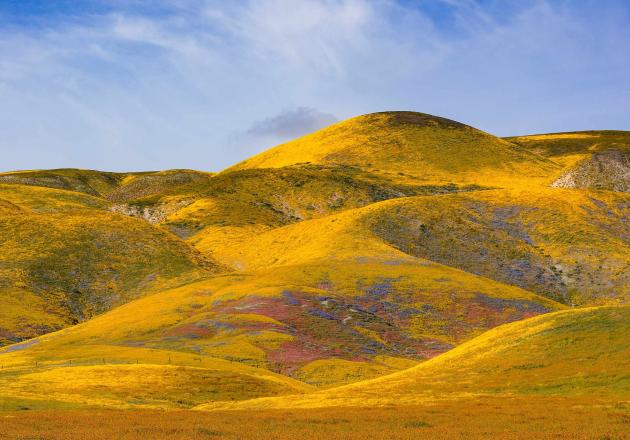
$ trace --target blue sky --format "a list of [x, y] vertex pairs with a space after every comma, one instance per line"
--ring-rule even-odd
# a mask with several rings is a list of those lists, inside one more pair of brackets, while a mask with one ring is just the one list
[[498, 135], [593, 129], [630, 129], [630, 3], [625, 0], [574, 1], [566, 0], [229, 0], [0, 0], [0, 147], [3, 170], [72, 167], [121, 171], [175, 168], [219, 170], [268, 147], [348, 117], [382, 110], [413, 110], [445, 116]]

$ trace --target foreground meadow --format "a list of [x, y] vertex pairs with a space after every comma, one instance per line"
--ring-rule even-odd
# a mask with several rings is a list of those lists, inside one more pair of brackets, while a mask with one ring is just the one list
[[113, 439], [125, 440], [162, 438], [177, 439], [301, 439], [305, 440], [326, 439], [488, 439], [581, 439], [618, 440], [630, 438], [630, 405], [588, 398], [530, 397], [526, 398], [508, 398], [488, 397], [435, 403], [431, 405], [373, 408], [338, 408], [299, 410], [224, 411], [215, 412], [138, 410], [132, 411], [95, 409], [73, 410], [43, 410], [0, 413], [0, 439], [44, 440]]

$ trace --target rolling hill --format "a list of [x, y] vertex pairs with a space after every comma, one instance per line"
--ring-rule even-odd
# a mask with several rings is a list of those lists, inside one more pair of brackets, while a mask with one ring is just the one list
[[564, 188], [584, 188], [625, 192], [630, 192], [630, 133], [622, 131], [586, 131], [582, 132], [560, 133], [506, 138], [506, 140], [516, 143], [531, 151], [549, 158], [565, 167], [563, 173], [551, 183], [553, 187]]
[[[450, 184], [444, 185], [423, 185], [415, 183], [399, 183], [356, 168], [343, 166], [329, 167], [311, 165], [271, 169], [252, 169], [219, 174], [209, 179], [165, 190], [157, 194], [128, 200], [113, 206], [117, 211], [140, 217], [161, 225], [194, 244], [211, 235], [218, 238], [225, 234], [231, 240], [251, 231], [257, 232], [370, 204], [377, 201], [422, 194], [439, 194], [480, 189], [480, 186]], [[212, 244], [205, 243], [199, 247], [211, 250]]]
[[126, 175], [120, 173], [104, 172], [91, 170], [69, 169], [55, 169], [51, 170], [31, 170], [7, 172], [0, 173], [0, 183], [5, 184], [16, 184], [60, 189], [79, 192], [94, 196], [101, 196], [109, 193], [119, 186]]
[[558, 168], [556, 164], [519, 146], [458, 122], [422, 113], [406, 112], [385, 112], [360, 116], [334, 125], [285, 144], [280, 145], [233, 166], [227, 171], [256, 168], [278, 168], [298, 164], [341, 165], [356, 166], [382, 175], [395, 177], [402, 181], [409, 180], [442, 184], [451, 182], [458, 183], [486, 185], [513, 185], [518, 181], [525, 179], [530, 182], [544, 181]]
[[0, 184], [16, 184], [51, 188], [79, 192], [113, 201], [122, 201], [144, 197], [188, 184], [205, 180], [211, 178], [211, 173], [189, 170], [170, 170], [155, 172], [137, 172], [121, 173], [76, 169], [53, 169], [49, 170], [31, 170], [0, 173]]
[[304, 396], [256, 399], [235, 404], [213, 403], [202, 405], [199, 409], [238, 408], [309, 408], [335, 406], [356, 407], [417, 404], [476, 396], [513, 396], [518, 395], [569, 396], [610, 399], [614, 402], [627, 401], [630, 397], [630, 373], [626, 367], [630, 352], [627, 337], [630, 327], [630, 306], [618, 307], [600, 307], [561, 311], [498, 327], [446, 353], [420, 365], [394, 374], [329, 390], [320, 391]]
[[30, 371], [34, 363], [47, 370], [97, 362], [134, 363], [145, 358], [148, 351], [160, 350], [163, 354], [156, 364], [179, 363], [179, 359], [223, 359], [285, 374], [321, 386], [346, 383], [395, 371], [436, 355], [496, 325], [553, 310], [562, 309], [561, 305], [525, 291], [429, 262], [414, 263], [413, 258], [407, 257], [407, 261], [394, 266], [370, 263], [292, 266], [274, 268], [249, 273], [227, 274], [162, 292], [126, 304], [80, 325], [27, 342], [15, 349], [10, 346], [0, 353], [5, 372], [15, 367], [11, 381], [20, 370]]
[[532, 405], [536, 398], [568, 399], [576, 405], [591, 394], [606, 403], [628, 399], [628, 303], [630, 299], [630, 198], [626, 183], [628, 132], [588, 132], [535, 135], [501, 139], [461, 123], [421, 113], [387, 112], [359, 116], [269, 150], [216, 174], [191, 170], [121, 173], [68, 169], [0, 173], [0, 347], [0, 408], [240, 409], [366, 407], [425, 405], [485, 397], [513, 399]]
[[257, 269], [273, 266], [306, 264], [311, 261], [372, 262], [385, 265], [402, 264], [409, 255], [454, 267], [507, 284], [521, 287], [569, 305], [582, 305], [627, 302], [630, 297], [629, 262], [630, 249], [627, 234], [630, 200], [627, 195], [611, 193], [574, 192], [566, 190], [540, 188], [535, 190], [498, 190], [399, 198], [381, 202], [318, 219], [305, 221], [259, 234], [247, 239], [248, 247], [234, 242], [214, 246], [212, 256], [234, 267]]
[[0, 345], [16, 342], [61, 328], [84, 320], [144, 294], [216, 273], [222, 267], [164, 230], [155, 228], [143, 221], [112, 213], [108, 210], [106, 201], [80, 193], [25, 185], [0, 185], [0, 295], [2, 302], [0, 313]]

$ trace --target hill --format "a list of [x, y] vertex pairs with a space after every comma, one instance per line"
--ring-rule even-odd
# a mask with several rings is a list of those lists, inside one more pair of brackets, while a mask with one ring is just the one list
[[180, 170], [174, 169], [162, 171], [143, 173], [131, 173], [125, 176], [120, 185], [114, 190], [108, 193], [105, 197], [112, 202], [122, 202], [165, 193], [167, 192], [176, 191], [180, 188], [209, 181], [213, 175], [212, 173], [190, 170]]
[[[625, 366], [629, 354], [627, 340], [629, 316], [627, 307], [572, 310], [543, 316], [498, 328], [438, 358], [406, 371], [374, 380], [308, 394], [238, 401], [239, 395], [221, 390], [214, 396], [224, 400], [198, 406], [199, 411], [131, 411], [128, 403], [116, 395], [103, 399], [104, 389], [85, 379], [63, 381], [63, 374], [35, 375], [11, 385], [13, 390], [38, 385], [67, 400], [54, 402], [0, 395], [0, 408], [21, 410], [4, 412], [2, 430], [10, 438], [38, 438], [42, 437], [107, 439], [112, 438], [139, 439], [148, 435], [180, 439], [195, 438], [261, 439], [302, 438], [310, 440], [331, 438], [401, 440], [414, 438], [521, 439], [623, 439], [627, 437], [629, 381]], [[209, 381], [211, 375], [197, 368], [192, 377], [182, 382], [184, 372], [172, 373], [159, 386], [182, 406], [206, 398], [203, 385], [223, 383]], [[148, 367], [142, 377], [127, 375], [106, 376], [101, 371], [96, 377], [108, 384], [115, 377], [121, 394], [130, 389], [143, 397], [133, 404], [164, 405], [152, 395], [156, 369]], [[118, 411], [95, 408], [72, 410], [72, 399], [97, 405], [105, 403], [127, 409]], [[192, 396], [185, 391], [192, 381], [203, 386]], [[146, 386], [139, 394], [137, 385]], [[285, 392], [294, 388], [288, 383]], [[135, 370], [131, 364], [126, 370]]]
[[384, 209], [370, 220], [372, 230], [386, 241], [404, 252], [491, 278], [504, 283], [521, 287], [572, 306], [624, 303], [630, 301], [630, 260], [630, 244], [626, 234], [630, 212], [630, 200], [627, 195], [604, 192], [580, 192], [541, 188], [533, 191], [501, 190], [452, 195], [432, 199], [414, 198], [382, 205]]
[[566, 165], [575, 159], [574, 155], [580, 155], [613, 150], [618, 150], [622, 151], [630, 149], [630, 132], [626, 131], [604, 130], [598, 131], [588, 131], [566, 132], [507, 137], [504, 140], [517, 144], [530, 151], [541, 156], [553, 159], [556, 162]]
[[243, 402], [239, 404], [215, 403], [204, 405], [199, 409], [232, 408], [309, 408], [335, 406], [366, 406], [407, 405], [478, 396], [584, 396], [622, 401], [630, 398], [630, 373], [626, 367], [630, 351], [627, 335], [630, 330], [630, 306], [618, 307], [604, 307], [569, 310], [540, 316], [498, 327], [444, 354], [413, 368], [394, 374], [329, 390], [321, 391], [302, 397], [296, 396], [274, 399], [260, 399]]
[[[388, 112], [357, 117], [277, 147], [217, 174], [186, 170], [134, 173], [111, 173], [72, 169], [0, 173], [0, 345], [16, 343], [0, 349], [0, 394], [4, 408], [111, 406], [125, 408], [190, 408], [202, 404], [313, 392], [314, 388], [339, 390], [343, 399], [347, 389], [335, 387], [376, 378], [422, 371], [423, 389], [409, 378], [404, 386], [377, 385], [372, 390], [389, 403], [425, 404], [433, 396], [532, 394], [520, 381], [533, 380], [527, 371], [549, 373], [551, 390], [564, 380], [559, 373], [579, 368], [560, 353], [549, 370], [517, 356], [543, 357], [540, 347], [565, 343], [557, 339], [543, 340], [540, 331], [521, 343], [512, 331], [492, 333], [497, 326], [546, 315], [549, 328], [571, 326], [568, 320], [584, 318], [577, 310], [555, 315], [570, 307], [617, 304], [623, 317], [630, 297], [629, 194], [625, 194], [617, 165], [624, 166], [623, 133], [541, 135], [502, 139], [448, 119], [412, 112]], [[576, 336], [576, 357], [583, 340], [606, 342], [603, 330]], [[614, 314], [610, 317], [614, 351], [624, 354]], [[478, 365], [466, 361], [492, 352], [495, 345], [502, 357]], [[262, 402], [296, 402], [297, 406], [318, 406], [304, 396]], [[453, 366], [438, 360], [451, 353], [462, 353]], [[347, 395], [350, 403], [367, 396], [367, 402], [378, 403], [365, 389], [359, 398]], [[584, 184], [559, 185], [568, 173]], [[513, 358], [519, 361], [504, 371], [492, 368]], [[326, 407], [336, 395], [316, 392]], [[258, 409], [260, 400], [236, 405]], [[619, 354], [601, 354], [619, 363]], [[584, 309], [596, 314], [612, 308]], [[524, 336], [530, 327], [515, 327]], [[440, 379], [427, 386], [429, 376]], [[515, 382], [500, 383], [500, 376]]]
[[[70, 408], [74, 407], [149, 408], [188, 408], [205, 400], [240, 400], [262, 396], [293, 394], [312, 390], [307, 385], [278, 374], [236, 363], [210, 358], [200, 359], [193, 355], [177, 354], [177, 365], [168, 364], [169, 352], [135, 350], [133, 362], [121, 361], [120, 353], [111, 358], [53, 368], [41, 367], [36, 363], [17, 371], [3, 372], [0, 378], [0, 408], [7, 410], [14, 408], [46, 408], [55, 407]], [[163, 363], [155, 363], [156, 358]]]
[[501, 186], [508, 185], [512, 186], [524, 178], [531, 182], [543, 182], [559, 168], [556, 164], [519, 146], [463, 124], [443, 118], [415, 112], [385, 112], [361, 116], [344, 121], [298, 139], [278, 146], [233, 166], [228, 171], [257, 168], [279, 168], [297, 164], [338, 165], [355, 166], [381, 175], [394, 177], [402, 181], [409, 180], [434, 184], [457, 183]]
[[515, 137], [506, 139], [565, 166], [564, 170], [552, 183], [552, 187], [565, 188], [585, 188], [625, 192], [630, 192], [630, 132], [622, 131], [587, 131], [583, 132], [560, 133]]
[[75, 192], [25, 185], [0, 185], [0, 294], [3, 302], [0, 311], [0, 346], [55, 330], [89, 318], [146, 293], [216, 273], [221, 267], [168, 232], [155, 228], [143, 221], [111, 213], [105, 200]]
[[[396, 266], [364, 262], [280, 267], [248, 273], [227, 274], [152, 295], [129, 303], [77, 326], [8, 348], [0, 354], [0, 361], [13, 383], [36, 363], [42, 368], [55, 369], [94, 363], [133, 363], [140, 359], [141, 363], [167, 364], [182, 365], [181, 359], [203, 360], [221, 358], [284, 374], [321, 386], [346, 383], [395, 371], [436, 355], [496, 325], [561, 308], [558, 304], [524, 291], [439, 265], [407, 258]], [[164, 354], [158, 356], [148, 356], [156, 350]]]
[[248, 237], [246, 247], [237, 242], [216, 243], [211, 253], [216, 259], [232, 266], [253, 269], [275, 266], [303, 265], [312, 262], [370, 262], [387, 265], [400, 265], [412, 256], [454, 267], [504, 283], [521, 287], [570, 305], [580, 305], [627, 302], [630, 297], [629, 260], [630, 250], [627, 235], [629, 200], [627, 195], [604, 192], [594, 193], [542, 188], [531, 190], [498, 190], [400, 198], [381, 202], [318, 219], [305, 221]]
[[31, 170], [7, 172], [0, 173], [0, 184], [15, 184], [35, 186], [66, 190], [79, 192], [94, 196], [101, 196], [110, 192], [119, 186], [126, 175], [122, 173], [104, 172], [91, 170], [71, 169], [54, 169], [50, 170]]
[[49, 170], [31, 170], [7, 172], [0, 173], [0, 184], [16, 184], [52, 188], [78, 192], [115, 201], [123, 201], [147, 196], [175, 188], [179, 186], [205, 180], [211, 177], [211, 173], [189, 170], [171, 170], [152, 172], [139, 172], [121, 173], [76, 169], [53, 169]]
[[131, 200], [114, 206], [115, 210], [144, 218], [168, 229], [204, 252], [212, 253], [215, 247], [229, 242], [236, 243], [261, 232], [305, 220], [323, 217], [383, 200], [418, 195], [434, 195], [482, 189], [474, 185], [424, 185], [412, 182], [400, 183], [354, 167], [340, 166], [330, 167], [312, 165], [272, 169], [252, 169], [219, 174], [208, 180], [175, 188], [155, 195]]
[[[375, 224], [384, 224], [383, 214], [399, 215], [405, 206], [444, 203], [449, 206], [467, 200], [463, 194], [410, 197], [386, 201], [271, 230], [250, 238], [247, 246], [235, 245], [214, 248], [214, 255], [220, 261], [249, 270], [165, 291], [128, 304], [55, 337], [10, 354], [18, 363], [27, 358], [58, 365], [68, 362], [90, 362], [122, 351], [120, 346], [194, 354], [199, 357], [222, 358], [285, 374], [319, 386], [331, 386], [389, 373], [435, 356], [496, 325], [563, 308], [560, 304], [523, 290], [426, 260], [401, 251], [375, 232]], [[121, 356], [120, 361], [131, 362], [138, 356], [133, 350]], [[87, 348], [93, 345], [99, 346], [96, 354]], [[84, 347], [78, 352], [67, 348]]]

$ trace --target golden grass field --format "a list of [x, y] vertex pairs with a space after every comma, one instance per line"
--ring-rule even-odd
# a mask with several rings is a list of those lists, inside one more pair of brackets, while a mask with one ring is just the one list
[[127, 173], [67, 169], [0, 172], [0, 439], [213, 438], [292, 439], [538, 438], [617, 439], [630, 438], [630, 182], [626, 168], [630, 133], [613, 131], [542, 134], [501, 139], [458, 122], [413, 112], [388, 112], [357, 117], [271, 149], [216, 174], [191, 170]]
[[63, 440], [87, 439], [102, 440], [110, 439], [133, 440], [142, 438], [195, 439], [297, 439], [314, 440], [345, 439], [352, 440], [477, 439], [525, 440], [534, 439], [618, 440], [627, 439], [630, 421], [627, 405], [619, 405], [588, 398], [558, 398], [537, 396], [525, 398], [488, 398], [466, 399], [423, 406], [397, 406], [393, 407], [295, 410], [268, 410], [219, 412], [138, 410], [134, 411], [98, 409], [25, 411], [0, 413], [0, 439], [32, 439]]

